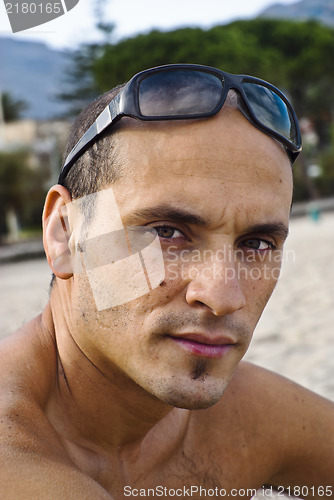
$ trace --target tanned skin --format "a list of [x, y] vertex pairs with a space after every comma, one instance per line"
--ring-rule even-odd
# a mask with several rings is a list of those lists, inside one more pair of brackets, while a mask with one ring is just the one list
[[[145, 296], [103, 311], [97, 310], [86, 273], [62, 270], [55, 264], [59, 255], [66, 255], [66, 245], [55, 229], [57, 213], [72, 200], [64, 186], [54, 186], [47, 196], [44, 213], [44, 243], [49, 265], [57, 277], [44, 312], [1, 343], [0, 426], [0, 479], [2, 500], [93, 499], [126, 499], [126, 487], [142, 490], [159, 486], [176, 489], [199, 485], [203, 488], [256, 489], [265, 484], [283, 487], [308, 486], [310, 498], [325, 498], [318, 494], [318, 487], [332, 487], [334, 474], [334, 404], [275, 374], [241, 360], [249, 345], [256, 324], [275, 286], [277, 273], [249, 273], [252, 268], [271, 270], [278, 263], [269, 257], [281, 253], [287, 234], [292, 193], [292, 173], [287, 155], [277, 143], [250, 124], [237, 109], [225, 107], [211, 119], [143, 125], [133, 121], [118, 134], [116, 146], [122, 153], [123, 173], [112, 187], [124, 226], [145, 226], [156, 229], [166, 263], [165, 279]], [[221, 259], [186, 262], [183, 272], [174, 276], [168, 256], [191, 255], [191, 251], [211, 249], [213, 255], [223, 248], [238, 250], [239, 256], [252, 257], [247, 273], [225, 280], [221, 278], [224, 268], [235, 269], [238, 263]], [[73, 248], [79, 239], [76, 223], [69, 214]], [[109, 217], [100, 206], [95, 217]]]

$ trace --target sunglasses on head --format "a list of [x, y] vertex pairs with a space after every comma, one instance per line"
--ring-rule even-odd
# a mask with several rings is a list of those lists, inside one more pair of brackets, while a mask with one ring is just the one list
[[301, 150], [301, 136], [297, 118], [292, 106], [282, 92], [272, 85], [265, 81], [251, 76], [230, 74], [207, 66], [187, 64], [172, 64], [146, 70], [135, 75], [101, 113], [85, 134], [81, 138], [67, 157], [59, 177], [59, 184], [63, 182], [72, 166], [77, 160], [99, 137], [106, 129], [118, 121], [121, 117], [126, 116], [145, 121], [197, 119], [211, 116], [219, 112], [225, 101], [228, 93], [232, 88], [241, 96], [243, 103], [241, 110], [249, 121], [260, 130], [283, 144], [292, 162], [294, 162]]

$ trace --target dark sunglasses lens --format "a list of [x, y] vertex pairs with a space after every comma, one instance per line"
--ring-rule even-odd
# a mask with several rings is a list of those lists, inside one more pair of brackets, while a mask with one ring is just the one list
[[139, 87], [139, 106], [141, 114], [146, 117], [194, 115], [205, 115], [213, 112], [220, 102], [223, 94], [223, 83], [218, 77], [204, 71], [175, 69], [171, 71], [164, 71], [151, 74], [141, 81]]
[[247, 97], [253, 112], [257, 119], [261, 124], [283, 136], [285, 138], [297, 146], [297, 132], [295, 124], [287, 105], [275, 92], [264, 86], [248, 82], [243, 82], [242, 87]]

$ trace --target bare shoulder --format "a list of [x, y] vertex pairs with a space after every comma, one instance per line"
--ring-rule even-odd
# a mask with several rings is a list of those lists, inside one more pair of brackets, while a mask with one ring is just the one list
[[263, 384], [266, 388], [266, 395], [271, 389], [273, 394], [270, 398], [270, 407], [266, 407], [266, 413], [272, 429], [276, 431], [277, 435], [282, 457], [280, 466], [269, 482], [274, 485], [282, 485], [287, 487], [296, 486], [295, 495], [299, 497], [297, 488], [305, 486], [304, 490], [309, 492], [305, 494], [305, 498], [319, 498], [323, 496], [325, 491], [327, 496], [333, 496], [334, 446], [334, 403], [284, 378], [264, 370], [247, 366], [246, 372], [253, 372], [256, 380], [264, 379]]
[[316, 438], [324, 440], [332, 445], [334, 451], [334, 403], [327, 399], [280, 375], [247, 362], [241, 362], [226, 392], [226, 397], [232, 405], [237, 404], [247, 414], [251, 427], [255, 419], [270, 436], [275, 432], [278, 437], [279, 442], [284, 444], [289, 451], [291, 457], [293, 453], [293, 447], [296, 451], [301, 445], [305, 454], [306, 450], [305, 440], [311, 447]]
[[[233, 435], [231, 442], [238, 446], [247, 448], [248, 457], [252, 456], [258, 470], [262, 467], [267, 475], [263, 481], [274, 486], [290, 487], [295, 486], [308, 486], [314, 498], [313, 488], [332, 485], [334, 465], [334, 403], [279, 375], [249, 363], [242, 362], [236, 371], [225, 393], [218, 404], [208, 410], [210, 420], [217, 429], [221, 429], [225, 440], [226, 436]], [[216, 431], [215, 440], [220, 435]], [[205, 411], [200, 418], [204, 418]]]
[[334, 411], [334, 403], [285, 377], [266, 369], [248, 362], [241, 362], [235, 372], [222, 400], [223, 403], [225, 396], [231, 403], [235, 398], [240, 405], [240, 398], [249, 409], [256, 412], [260, 410], [267, 417], [273, 410], [287, 414], [298, 411], [304, 411], [309, 404], [310, 406], [309, 410], [315, 414], [320, 411], [324, 410], [329, 412]]
[[210, 409], [210, 414], [217, 415], [218, 419], [231, 408], [233, 413], [237, 407], [247, 415], [249, 423], [254, 418], [268, 421], [268, 426], [275, 426], [277, 420], [282, 421], [283, 414], [288, 419], [294, 415], [303, 416], [306, 418], [319, 418], [329, 414], [333, 419], [334, 403], [290, 380], [276, 373], [248, 362], [241, 362], [235, 372], [224, 394], [219, 403]]
[[111, 499], [110, 495], [94, 481], [77, 469], [67, 455], [57, 434], [44, 413], [49, 393], [56, 379], [57, 359], [52, 334], [41, 327], [41, 317], [37, 317], [20, 330], [0, 343], [0, 472], [1, 498], [5, 500], [27, 499], [84, 498]]
[[287, 417], [294, 415], [303, 415], [307, 418], [321, 418], [325, 415], [330, 415], [333, 419], [334, 406], [333, 402], [315, 393], [285, 377], [266, 369], [247, 362], [241, 362], [231, 382], [231, 392], [235, 395], [237, 390], [244, 391], [249, 395], [246, 401], [256, 410], [258, 406], [266, 416], [271, 415], [271, 419], [273, 418], [272, 411], [277, 411], [281, 419], [283, 413]]
[[0, 342], [0, 416], [12, 415], [13, 409], [22, 406], [21, 402], [26, 401], [34, 402], [41, 407], [44, 405], [48, 394], [51, 387], [54, 382], [56, 370], [56, 356], [54, 339], [51, 331], [44, 327], [42, 320], [41, 315], [31, 321], [12, 335], [8, 336]]

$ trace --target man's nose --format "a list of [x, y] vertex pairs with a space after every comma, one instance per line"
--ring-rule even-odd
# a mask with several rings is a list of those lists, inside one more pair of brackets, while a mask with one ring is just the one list
[[186, 300], [188, 304], [194, 306], [199, 305], [207, 307], [215, 316], [230, 314], [243, 308], [246, 304], [246, 300], [240, 284], [240, 276], [238, 276], [238, 271], [236, 263], [231, 261], [223, 262], [215, 260], [214, 262], [207, 262], [200, 265], [189, 269], [189, 280], [186, 292]]

